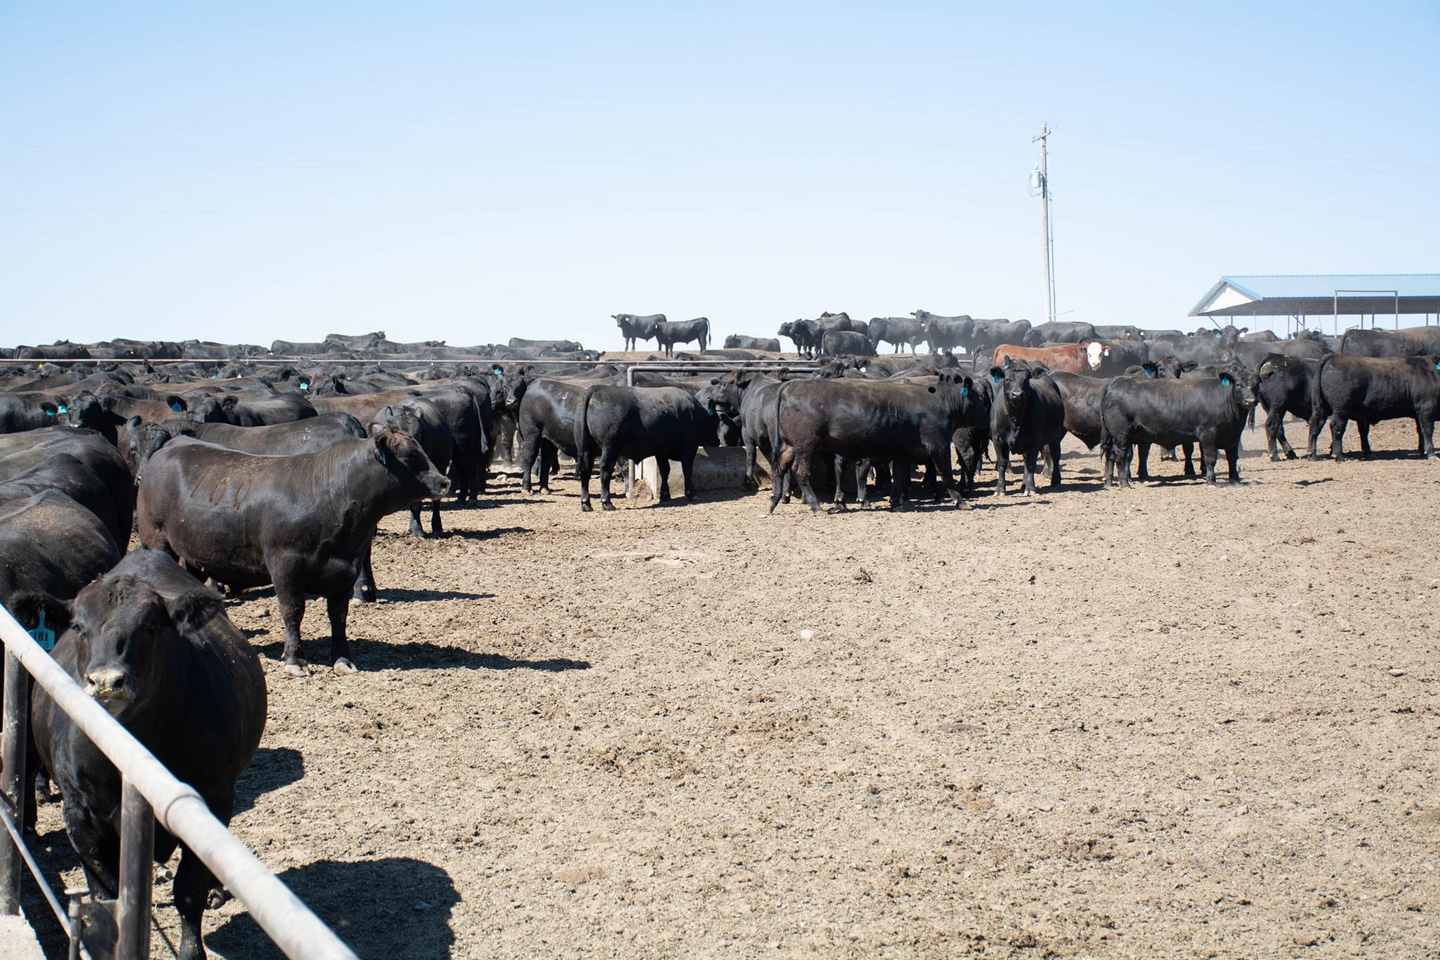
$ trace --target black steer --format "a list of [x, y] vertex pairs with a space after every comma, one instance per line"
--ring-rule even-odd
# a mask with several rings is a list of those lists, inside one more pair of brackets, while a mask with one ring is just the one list
[[666, 356], [673, 356], [675, 343], [697, 342], [701, 353], [705, 350], [710, 339], [710, 325], [707, 318], [701, 317], [690, 320], [674, 322], [662, 321], [656, 323], [655, 334], [658, 344]]
[[[1297, 455], [1285, 436], [1284, 419], [1288, 413], [1308, 423], [1312, 413], [1312, 383], [1320, 361], [1277, 354], [1271, 354], [1261, 359], [1252, 382], [1255, 397], [1267, 413], [1265, 427], [1268, 449], [1272, 462], [1281, 460], [1276, 444], [1283, 448], [1286, 458], [1295, 459]], [[1319, 424], [1309, 433], [1308, 443], [1309, 456], [1314, 457]]]
[[1230, 485], [1239, 485], [1238, 458], [1242, 434], [1254, 396], [1245, 378], [1230, 370], [1214, 378], [1170, 380], [1123, 376], [1109, 380], [1102, 401], [1102, 442], [1107, 452], [1104, 481], [1107, 486], [1116, 472], [1121, 487], [1129, 487], [1129, 469], [1136, 443], [1141, 448], [1137, 479], [1148, 480], [1147, 461], [1150, 444], [1169, 446], [1199, 442], [1206, 483], [1214, 485], [1218, 450], [1226, 451]]
[[1312, 435], [1318, 432], [1325, 419], [1329, 417], [1332, 440], [1331, 453], [1337, 463], [1343, 460], [1343, 437], [1347, 422], [1354, 419], [1360, 432], [1363, 454], [1370, 454], [1368, 431], [1371, 425], [1389, 419], [1414, 419], [1419, 451], [1424, 458], [1436, 455], [1433, 440], [1434, 422], [1440, 414], [1440, 356], [1376, 358], [1333, 354], [1320, 361], [1312, 382], [1312, 411], [1310, 423]]
[[612, 316], [622, 333], [627, 351], [635, 350], [637, 340], [647, 340], [655, 338], [658, 324], [666, 322], [666, 314], [640, 315], [621, 313]]
[[1011, 451], [1020, 453], [1023, 460], [1023, 493], [1034, 494], [1037, 459], [1043, 454], [1049, 468], [1051, 489], [1061, 486], [1060, 445], [1065, 433], [1066, 408], [1059, 389], [1047, 373], [1033, 371], [1024, 362], [1012, 364], [1009, 368], [993, 367], [988, 371], [993, 393], [991, 420], [991, 430], [997, 474], [997, 495], [1004, 496], [1007, 491], [1006, 475]]
[[[73, 622], [54, 647], [53, 658], [178, 778], [194, 787], [216, 818], [228, 825], [235, 808], [235, 782], [258, 748], [266, 720], [267, 690], [256, 652], [225, 614], [220, 599], [161, 553], [137, 550], [78, 595], [73, 604]], [[92, 895], [116, 896], [118, 889], [122, 781], [118, 771], [40, 687], [35, 688], [32, 712], [34, 735], [42, 763], [62, 793], [65, 829], [85, 869]], [[216, 878], [194, 853], [183, 847], [173, 884], [174, 902], [182, 922], [178, 958], [196, 960], [205, 956], [201, 932], [202, 915]], [[178, 844], [177, 838], [156, 825], [153, 856], [159, 864], [168, 861]]]
[[325, 596], [331, 627], [331, 650], [336, 673], [354, 673], [345, 632], [350, 594], [364, 566], [379, 519], [422, 499], [442, 496], [449, 485], [413, 437], [385, 429], [369, 439], [340, 441], [317, 453], [285, 457], [253, 456], [186, 438], [175, 439], [151, 458], [140, 483], [136, 510], [141, 542], [150, 549], [164, 550], [194, 569], [234, 588], [274, 584], [285, 631], [284, 662], [291, 675], [305, 675], [304, 663], [299, 656], [300, 627], [307, 593]]
[[661, 503], [669, 499], [669, 460], [677, 460], [681, 463], [687, 502], [698, 500], [693, 479], [694, 458], [704, 436], [715, 429], [706, 411], [687, 390], [676, 387], [587, 386], [579, 400], [574, 421], [574, 438], [582, 511], [592, 511], [588, 483], [595, 456], [599, 455], [599, 483], [602, 509], [614, 510], [609, 489], [616, 461], [622, 456], [636, 462], [655, 456], [661, 483], [656, 497]]

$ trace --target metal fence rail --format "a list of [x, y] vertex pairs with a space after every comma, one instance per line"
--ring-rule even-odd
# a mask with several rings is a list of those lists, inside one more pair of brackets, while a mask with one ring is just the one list
[[31, 866], [61, 924], [74, 939], [77, 929], [73, 916], [59, 915], [59, 905], [23, 847], [20, 828], [24, 822], [25, 768], [29, 706], [26, 671], [121, 773], [123, 781], [121, 854], [118, 898], [111, 906], [120, 935], [114, 956], [128, 960], [148, 960], [154, 824], [156, 819], [203, 861], [287, 957], [309, 960], [357, 960], [356, 955], [283, 883], [212, 814], [196, 790], [175, 778], [156, 758], [82, 689], [4, 608], [0, 606], [0, 636], [5, 648], [4, 684], [5, 690], [4, 723], [0, 743], [3, 773], [0, 777], [0, 816], [6, 829], [0, 832], [0, 914], [18, 915], [22, 863]]

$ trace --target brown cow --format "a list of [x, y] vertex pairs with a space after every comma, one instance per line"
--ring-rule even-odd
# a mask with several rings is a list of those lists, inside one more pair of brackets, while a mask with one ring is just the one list
[[1082, 344], [1052, 344], [1040, 347], [1028, 347], [1004, 344], [996, 347], [993, 354], [992, 366], [1006, 366], [1008, 360], [1020, 360], [1029, 363], [1039, 363], [1050, 369], [1088, 375], [1093, 375], [1098, 372], [1103, 358], [1103, 345], [1094, 341]]

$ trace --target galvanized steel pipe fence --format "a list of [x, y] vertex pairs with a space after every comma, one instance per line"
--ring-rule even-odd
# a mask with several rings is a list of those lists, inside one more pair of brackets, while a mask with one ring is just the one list
[[114, 956], [120, 960], [149, 960], [153, 875], [153, 838], [156, 819], [200, 858], [287, 957], [308, 960], [357, 960], [356, 955], [314, 913], [214, 816], [194, 788], [178, 780], [96, 701], [89, 696], [4, 608], [0, 606], [0, 638], [4, 645], [4, 710], [0, 741], [0, 817], [0, 914], [18, 915], [22, 866], [29, 866], [62, 927], [69, 933], [73, 958], [81, 931], [76, 909], [64, 910], [22, 841], [29, 711], [27, 672], [119, 771], [123, 782], [121, 840], [118, 899], [100, 904], [112, 913], [120, 935]]

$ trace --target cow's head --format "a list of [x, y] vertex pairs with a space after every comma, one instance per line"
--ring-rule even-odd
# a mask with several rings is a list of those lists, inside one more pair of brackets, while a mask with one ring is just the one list
[[220, 597], [200, 587], [167, 601], [147, 583], [131, 574], [108, 575], [83, 589], [72, 604], [72, 622], [66, 635], [76, 646], [76, 664], [86, 692], [121, 721], [138, 705], [143, 705], [164, 683], [165, 674], [183, 636], [197, 632], [212, 618], [224, 612]]
[[389, 474], [401, 483], [404, 494], [413, 501], [427, 498], [438, 499], [448, 492], [450, 485], [448, 480], [439, 473], [414, 436], [386, 427], [372, 430], [371, 441], [374, 457]]
[[1086, 359], [1089, 366], [1092, 371], [1099, 370], [1104, 359], [1109, 352], [1109, 348], [1104, 344], [1098, 341], [1092, 341], [1086, 345], [1085, 350]]
[[1254, 380], [1241, 368], [1232, 366], [1224, 368], [1219, 371], [1219, 378], [1221, 383], [1232, 388], [1242, 406], [1247, 407], [1254, 406], [1257, 401]]

